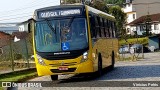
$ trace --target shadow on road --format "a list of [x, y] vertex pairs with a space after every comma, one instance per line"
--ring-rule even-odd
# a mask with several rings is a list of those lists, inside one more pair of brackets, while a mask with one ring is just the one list
[[111, 71], [112, 71], [111, 67], [106, 67], [108, 68], [103, 69], [103, 72], [101, 76], [98, 76], [98, 72], [90, 73], [85, 74], [87, 73], [84, 74], [79, 74], [69, 78], [65, 79], [61, 79], [60, 78], [59, 83], [64, 83], [77, 82], [86, 82], [93, 81], [97, 80], [97, 79], [102, 77]]
[[160, 65], [143, 65], [139, 66], [135, 65], [137, 66], [118, 66], [112, 71], [106, 74], [101, 77], [97, 78], [99, 80], [116, 80], [127, 79], [136, 78], [140, 78], [155, 77], [160, 77]]

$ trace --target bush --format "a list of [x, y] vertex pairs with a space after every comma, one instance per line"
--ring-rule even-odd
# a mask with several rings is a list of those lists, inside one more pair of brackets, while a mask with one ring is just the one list
[[126, 39], [121, 39], [120, 38], [119, 43], [120, 47], [122, 45], [130, 44], [134, 44], [138, 43], [139, 44], [143, 44], [144, 46], [148, 45], [148, 37], [145, 37], [141, 38], [132, 38], [128, 39], [124, 40]]
[[22, 58], [22, 54], [14, 54], [14, 59], [17, 60]]

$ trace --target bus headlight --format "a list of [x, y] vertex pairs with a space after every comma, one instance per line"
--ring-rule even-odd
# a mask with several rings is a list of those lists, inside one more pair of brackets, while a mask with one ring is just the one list
[[81, 60], [81, 63], [86, 61], [88, 58], [88, 52], [84, 52]]
[[45, 66], [46, 65], [44, 61], [41, 56], [37, 55], [38, 63], [41, 65]]

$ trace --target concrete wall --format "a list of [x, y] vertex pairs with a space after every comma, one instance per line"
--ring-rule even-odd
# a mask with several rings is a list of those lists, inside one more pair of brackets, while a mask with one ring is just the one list
[[149, 14], [153, 14], [160, 13], [160, 0], [134, 0], [133, 3], [133, 9], [134, 7], [137, 14], [137, 18], [142, 17], [140, 16], [148, 15], [148, 13], [149, 11]]

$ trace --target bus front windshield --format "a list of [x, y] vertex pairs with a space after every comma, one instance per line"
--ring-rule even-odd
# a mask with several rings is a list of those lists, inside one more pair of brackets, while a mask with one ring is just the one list
[[35, 36], [35, 40], [36, 50], [39, 52], [60, 52], [65, 51], [80, 50], [88, 47], [88, 39], [87, 26], [86, 19], [84, 18], [71, 18], [69, 19], [62, 19], [56, 20], [58, 19], [48, 20], [40, 21], [36, 22]]

